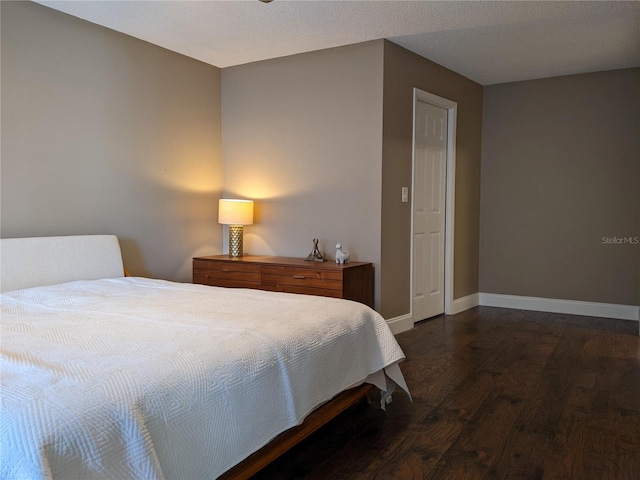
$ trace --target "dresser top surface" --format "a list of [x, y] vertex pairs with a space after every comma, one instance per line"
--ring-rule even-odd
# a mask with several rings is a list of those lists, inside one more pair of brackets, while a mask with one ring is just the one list
[[194, 257], [193, 260], [208, 260], [223, 261], [243, 263], [252, 263], [276, 265], [304, 267], [322, 269], [342, 269], [372, 264], [369, 262], [351, 262], [347, 264], [338, 264], [331, 260], [323, 262], [307, 261], [303, 259], [290, 257], [268, 256], [246, 255], [242, 257], [231, 257], [227, 255], [217, 255], [213, 256], [208, 256]]

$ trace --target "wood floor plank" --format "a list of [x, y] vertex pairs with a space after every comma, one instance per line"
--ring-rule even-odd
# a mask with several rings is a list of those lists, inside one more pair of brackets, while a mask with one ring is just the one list
[[359, 406], [347, 411], [255, 476], [253, 480], [303, 480], [534, 479], [595, 479], [640, 480], [640, 339], [636, 322], [486, 307], [479, 307], [454, 316], [443, 316], [418, 324], [416, 328], [396, 336], [408, 357], [402, 368], [414, 399], [413, 404], [399, 392], [384, 413], [378, 409], [374, 398], [371, 406]]

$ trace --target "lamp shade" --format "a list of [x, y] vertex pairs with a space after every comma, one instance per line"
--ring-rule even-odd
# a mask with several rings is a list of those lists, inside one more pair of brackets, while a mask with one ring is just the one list
[[253, 224], [253, 212], [254, 202], [250, 200], [226, 199], [219, 199], [219, 214], [218, 223], [226, 225], [249, 225]]

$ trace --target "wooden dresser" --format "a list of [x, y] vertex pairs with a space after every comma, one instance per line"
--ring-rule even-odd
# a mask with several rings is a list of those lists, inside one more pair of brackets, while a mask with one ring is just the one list
[[354, 262], [342, 265], [331, 261], [321, 262], [312, 262], [294, 258], [265, 256], [248, 256], [233, 258], [226, 255], [193, 258], [193, 283], [215, 286], [245, 288], [333, 297], [357, 301], [373, 308], [374, 273], [372, 263]]

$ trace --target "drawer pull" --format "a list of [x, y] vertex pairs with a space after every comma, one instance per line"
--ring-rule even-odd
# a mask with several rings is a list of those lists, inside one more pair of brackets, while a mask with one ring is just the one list
[[300, 275], [293, 275], [293, 278], [296, 279], [304, 279], [307, 277]]
[[230, 270], [226, 269], [221, 269], [220, 271], [224, 273], [230, 273]]

